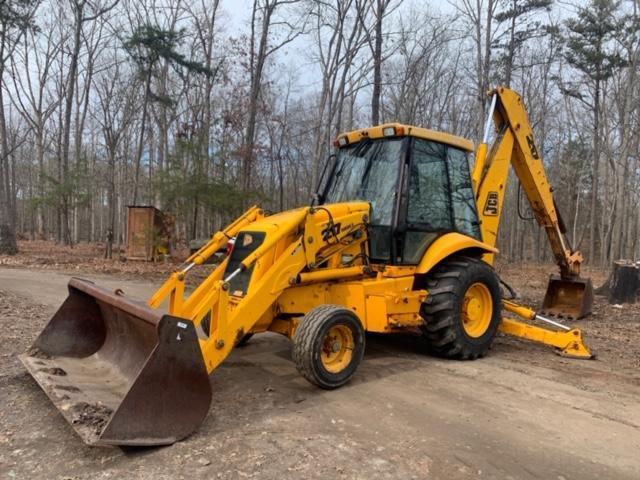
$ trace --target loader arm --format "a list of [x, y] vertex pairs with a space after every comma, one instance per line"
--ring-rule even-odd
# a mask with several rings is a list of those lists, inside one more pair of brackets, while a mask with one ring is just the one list
[[[306, 270], [312, 269], [352, 245], [366, 241], [366, 228], [370, 207], [367, 202], [352, 202], [326, 207], [306, 207], [281, 215], [265, 218], [261, 210], [254, 207], [223, 231], [215, 234], [210, 242], [188, 259], [184, 267], [176, 272], [156, 293], [149, 302], [150, 307], [157, 308], [168, 300], [170, 314], [193, 322], [196, 326], [201, 325], [205, 317], [209, 319], [205, 337], [199, 340], [206, 368], [209, 374], [226, 358], [237, 343], [275, 303], [285, 289], [296, 283], [298, 276]], [[240, 231], [255, 230], [266, 233], [265, 240], [259, 247], [243, 258], [234, 271], [227, 271], [228, 259], [223, 262], [189, 295], [185, 297], [185, 278], [192, 266], [203, 263], [210, 256], [221, 248], [229, 237], [237, 235]], [[272, 263], [260, 278], [251, 284], [249, 290], [241, 295], [234, 294], [229, 283], [236, 276], [247, 271], [263, 258], [269, 256]]]
[[[566, 230], [553, 196], [553, 190], [547, 177], [541, 153], [537, 146], [523, 101], [519, 94], [505, 87], [500, 87], [490, 92], [491, 106], [483, 143], [478, 147], [472, 179], [476, 196], [484, 242], [495, 247], [502, 214], [510, 165], [514, 169], [527, 198], [536, 221], [546, 232], [555, 261], [559, 268], [559, 277], [552, 276], [542, 308], [548, 314], [571, 319], [580, 318], [590, 313], [593, 295], [590, 280], [580, 278], [580, 270], [583, 259], [581, 252], [573, 249], [566, 234]], [[497, 137], [491, 146], [487, 144], [492, 117]], [[493, 254], [484, 258], [493, 264]]]
[[[209, 376], [245, 335], [261, 320], [271, 323], [278, 315], [276, 303], [284, 290], [308, 276], [312, 280], [326, 270], [331, 256], [366, 243], [370, 204], [365, 202], [347, 202], [328, 206], [301, 208], [269, 216], [254, 206], [222, 231], [216, 233], [206, 245], [192, 256], [165, 282], [145, 305], [129, 298], [119, 289], [114, 292], [99, 287], [89, 281], [75, 278], [69, 282], [69, 295], [31, 347], [21, 358], [24, 365], [84, 441], [93, 445], [165, 445], [186, 437], [200, 425], [209, 410], [212, 395]], [[204, 263], [235, 236], [235, 247], [193, 291], [187, 292], [186, 278], [193, 267]], [[331, 269], [333, 275], [362, 275], [353, 268]]]

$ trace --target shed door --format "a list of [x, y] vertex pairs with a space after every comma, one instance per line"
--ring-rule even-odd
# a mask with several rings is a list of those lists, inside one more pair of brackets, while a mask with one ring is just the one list
[[152, 236], [153, 224], [152, 225], [153, 209], [130, 209], [129, 214], [129, 227], [128, 238], [129, 236], [128, 256], [134, 258], [151, 259]]

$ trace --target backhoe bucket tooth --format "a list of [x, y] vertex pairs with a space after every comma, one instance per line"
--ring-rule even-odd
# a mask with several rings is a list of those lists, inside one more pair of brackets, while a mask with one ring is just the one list
[[21, 355], [21, 361], [66, 419], [88, 445], [129, 445], [146, 446], [171, 444], [187, 436], [200, 426], [209, 409], [211, 398], [211, 388], [194, 326], [191, 322], [162, 313], [99, 287], [85, 280], [73, 278], [69, 283], [69, 295], [26, 354]]
[[558, 275], [551, 275], [543, 303], [541, 313], [547, 315], [562, 319], [573, 320], [581, 318], [590, 314], [592, 310], [593, 298], [593, 287], [590, 279], [579, 278], [571, 279], [563, 279]]

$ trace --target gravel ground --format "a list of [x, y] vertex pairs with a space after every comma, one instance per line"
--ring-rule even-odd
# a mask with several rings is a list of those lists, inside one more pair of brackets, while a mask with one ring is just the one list
[[[246, 347], [240, 348], [211, 376], [214, 399], [204, 424], [193, 436], [170, 447], [139, 449], [85, 447], [15, 357], [27, 349], [64, 298], [67, 276], [57, 270], [15, 265], [0, 269], [0, 479], [45, 478], [49, 479], [300, 478], [396, 478], [633, 479], [640, 478], [640, 308], [633, 306], [612, 307], [598, 296], [594, 315], [576, 323], [599, 358], [594, 361], [574, 361], [554, 355], [548, 348], [499, 336], [488, 358], [473, 362], [444, 361], [427, 356], [419, 340], [409, 336], [368, 336], [366, 357], [350, 385], [335, 391], [318, 391], [298, 375], [291, 361], [289, 340], [273, 334], [256, 335]], [[541, 298], [548, 270], [543, 267], [501, 267], [501, 273], [528, 301]], [[159, 280], [130, 272], [105, 275], [87, 275], [102, 284], [122, 286], [126, 292], [143, 298], [153, 291]]]

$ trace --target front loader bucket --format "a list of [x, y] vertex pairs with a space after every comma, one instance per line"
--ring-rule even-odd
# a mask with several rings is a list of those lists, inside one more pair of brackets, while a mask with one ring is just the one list
[[74, 278], [69, 282], [69, 295], [26, 354], [21, 355], [21, 361], [66, 419], [88, 445], [131, 445], [146, 446], [171, 444], [187, 436], [200, 426], [209, 409], [211, 398], [211, 389], [195, 329], [191, 322], [162, 313], [99, 287], [87, 281]]
[[586, 316], [590, 314], [592, 310], [593, 298], [593, 287], [590, 279], [577, 278], [573, 279], [563, 279], [558, 275], [551, 275], [544, 299], [541, 313], [563, 319], [572, 320], [578, 319]]

